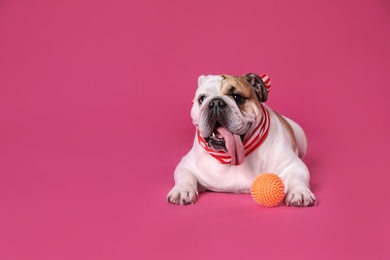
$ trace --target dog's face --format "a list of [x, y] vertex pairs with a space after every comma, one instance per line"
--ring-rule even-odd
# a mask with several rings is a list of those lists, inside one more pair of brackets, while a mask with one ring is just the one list
[[261, 102], [267, 101], [267, 92], [264, 84], [259, 76], [253, 73], [242, 76], [231, 76], [227, 75], [215, 76], [200, 76], [198, 80], [198, 88], [196, 92], [192, 109], [191, 114], [194, 124], [207, 143], [209, 147], [216, 151], [220, 150], [229, 151], [230, 147], [240, 148], [251, 135], [253, 131], [258, 125], [262, 117], [261, 106]]

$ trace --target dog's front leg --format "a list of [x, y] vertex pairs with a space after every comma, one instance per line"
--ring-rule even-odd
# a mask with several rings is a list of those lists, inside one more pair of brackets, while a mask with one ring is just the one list
[[178, 205], [186, 205], [195, 203], [198, 197], [197, 180], [193, 173], [189, 170], [179, 165], [178, 166], [175, 171], [174, 177], [175, 181], [175, 185], [172, 189], [167, 196], [167, 201], [173, 204]]
[[303, 162], [299, 160], [299, 162], [294, 163], [284, 170], [281, 176], [286, 186], [287, 191], [284, 201], [287, 206], [298, 206], [303, 207], [316, 205], [316, 199], [314, 195], [311, 191], [309, 187], [309, 172], [306, 166]]

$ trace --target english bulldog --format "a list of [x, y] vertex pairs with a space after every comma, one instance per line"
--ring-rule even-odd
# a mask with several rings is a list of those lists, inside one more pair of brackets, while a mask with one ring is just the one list
[[199, 192], [208, 190], [218, 192], [241, 193], [250, 193], [250, 186], [257, 175], [264, 173], [275, 173], [282, 179], [285, 186], [285, 194], [284, 203], [288, 206], [311, 206], [316, 204], [316, 199], [309, 187], [309, 171], [302, 159], [305, 155], [307, 150], [307, 141], [304, 131], [298, 124], [274, 111], [263, 103], [267, 101], [270, 84], [269, 76], [265, 74], [260, 76], [251, 73], [241, 76], [219, 75], [200, 76], [191, 112], [192, 121], [196, 128], [195, 138], [192, 149], [185, 155], [177, 166], [174, 173], [175, 184], [167, 196], [167, 201], [173, 204], [180, 205], [194, 204], [197, 200]]

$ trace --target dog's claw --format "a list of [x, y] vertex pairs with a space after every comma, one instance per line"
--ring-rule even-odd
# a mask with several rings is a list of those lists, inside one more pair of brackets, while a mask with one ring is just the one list
[[178, 205], [186, 205], [193, 204], [197, 201], [198, 197], [198, 191], [190, 186], [188, 185], [177, 185], [168, 193], [167, 197], [167, 201], [173, 204]]
[[304, 187], [300, 187], [288, 192], [285, 198], [285, 204], [288, 206], [307, 207], [316, 205], [317, 203], [316, 199], [314, 195], [308, 188]]

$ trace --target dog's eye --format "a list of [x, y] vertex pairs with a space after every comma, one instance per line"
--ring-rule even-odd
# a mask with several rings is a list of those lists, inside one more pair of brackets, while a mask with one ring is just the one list
[[200, 96], [198, 100], [199, 104], [203, 104], [202, 103], [206, 97], [207, 96], [204, 95]]
[[238, 94], [234, 94], [233, 97], [237, 104], [240, 105], [245, 101], [245, 98]]

